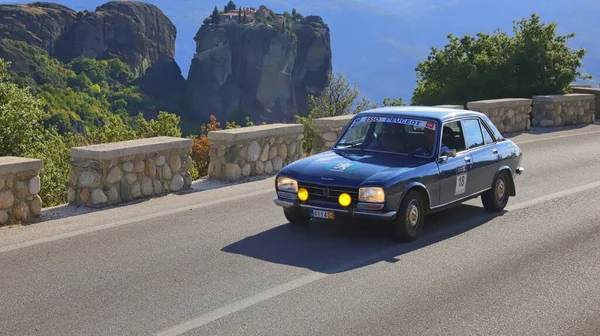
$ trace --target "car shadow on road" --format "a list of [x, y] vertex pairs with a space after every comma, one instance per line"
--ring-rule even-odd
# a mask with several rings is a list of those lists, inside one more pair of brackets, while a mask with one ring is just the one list
[[339, 273], [366, 266], [383, 261], [396, 263], [402, 255], [443, 241], [483, 225], [499, 215], [490, 214], [481, 207], [464, 204], [426, 217], [428, 222], [421, 236], [416, 241], [409, 243], [399, 243], [388, 237], [386, 229], [383, 225], [350, 224], [331, 222], [314, 222], [308, 227], [295, 227], [288, 223], [246, 238], [223, 248], [222, 251], [245, 256], [269, 262], [303, 268], [328, 274]]

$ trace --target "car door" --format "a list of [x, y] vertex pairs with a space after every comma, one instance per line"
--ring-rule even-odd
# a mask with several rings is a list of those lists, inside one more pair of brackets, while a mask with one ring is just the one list
[[459, 118], [455, 120], [446, 122], [442, 125], [442, 137], [440, 143], [445, 145], [452, 150], [456, 150], [456, 156], [444, 158], [443, 160], [438, 160], [438, 164], [440, 175], [440, 199], [439, 206], [445, 205], [461, 198], [468, 196], [468, 189], [470, 173], [473, 167], [470, 155], [466, 147], [465, 138], [462, 125]]
[[469, 178], [469, 184], [466, 189], [469, 194], [475, 194], [491, 187], [492, 180], [498, 168], [499, 157], [495, 142], [489, 131], [482, 123], [480, 118], [474, 117], [461, 120], [466, 138], [467, 150], [471, 159], [473, 168]]

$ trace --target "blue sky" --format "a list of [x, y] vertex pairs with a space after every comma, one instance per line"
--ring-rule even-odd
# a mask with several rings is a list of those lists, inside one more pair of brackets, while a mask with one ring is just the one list
[[[578, 36], [570, 43], [574, 47], [584, 47], [588, 50], [583, 70], [600, 77], [600, 26], [596, 22], [600, 14], [600, 0], [572, 0], [568, 2], [555, 0], [355, 0], [238, 0], [237, 5], [257, 7], [264, 4], [278, 12], [295, 8], [304, 15], [314, 14], [321, 15], [330, 27], [333, 53], [334, 72], [342, 72], [353, 82], [357, 83], [360, 90], [368, 98], [380, 103], [384, 97], [394, 96], [409, 101], [415, 85], [415, 68], [418, 62], [426, 58], [431, 46], [442, 47], [449, 32], [459, 36], [466, 33], [474, 34], [480, 31], [491, 32], [497, 28], [506, 31], [512, 31], [512, 21], [528, 16], [533, 12], [537, 12], [545, 22], [557, 21], [559, 33], [575, 32]], [[195, 50], [193, 38], [205, 17], [210, 14], [214, 5], [223, 6], [227, 1], [201, 0], [149, 0], [149, 2], [159, 6], [178, 28], [178, 36], [176, 44], [176, 58], [185, 78]], [[62, 0], [57, 2], [78, 10], [92, 10], [106, 1], [88, 0]], [[0, 1], [0, 3], [25, 3], [30, 1]]]

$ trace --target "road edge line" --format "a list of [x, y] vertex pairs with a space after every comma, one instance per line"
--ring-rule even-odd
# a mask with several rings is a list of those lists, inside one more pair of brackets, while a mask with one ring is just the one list
[[69, 238], [89, 233], [140, 222], [147, 220], [187, 211], [193, 210], [218, 204], [237, 200], [245, 198], [265, 194], [275, 191], [271, 188], [267, 189], [262, 189], [252, 192], [201, 203], [158, 212], [149, 214], [134, 218], [96, 226], [64, 233], [57, 235], [42, 238], [5, 246], [0, 248], [0, 253], [8, 252], [20, 249], [37, 245]]

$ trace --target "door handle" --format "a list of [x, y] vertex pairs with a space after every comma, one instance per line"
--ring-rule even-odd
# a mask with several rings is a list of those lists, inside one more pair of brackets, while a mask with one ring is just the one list
[[464, 160], [468, 163], [472, 162], [471, 161], [471, 158], [469, 157], [465, 157]]
[[498, 154], [498, 150], [495, 148], [493, 149], [492, 150], [493, 154]]

